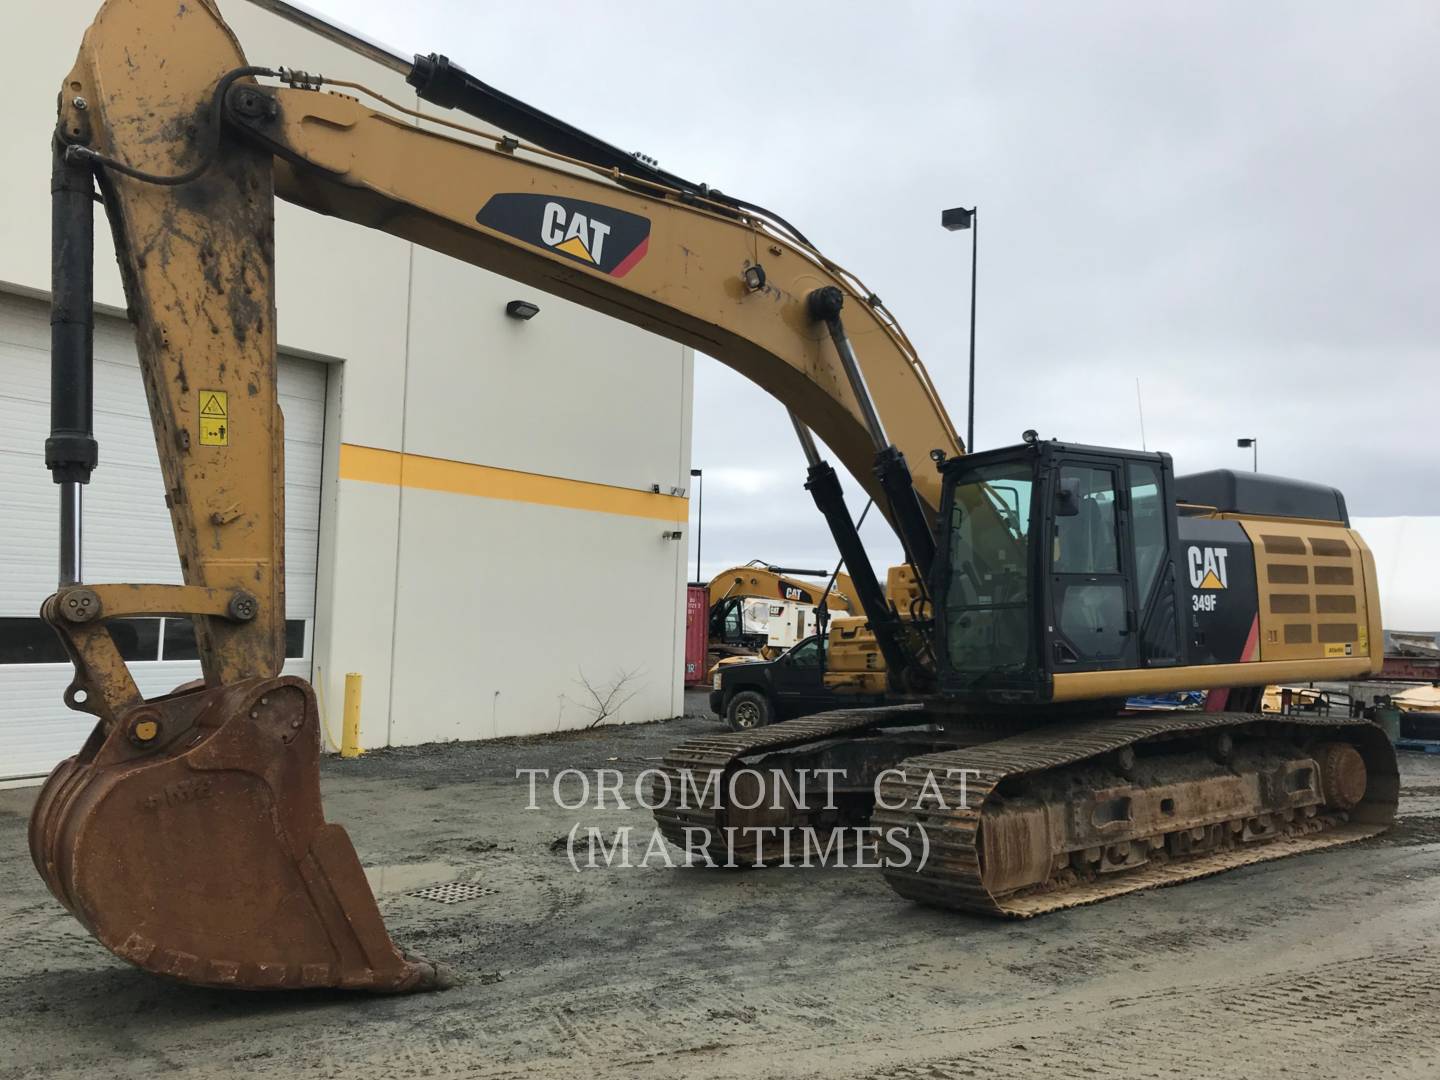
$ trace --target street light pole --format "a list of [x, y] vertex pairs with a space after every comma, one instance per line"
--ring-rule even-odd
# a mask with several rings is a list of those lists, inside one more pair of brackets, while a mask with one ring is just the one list
[[1252, 448], [1252, 471], [1258, 473], [1258, 437], [1249, 437], [1247, 438], [1238, 438], [1236, 443], [1238, 448]]
[[966, 453], [973, 453], [974, 441], [975, 398], [976, 391], [975, 384], [976, 368], [975, 364], [976, 302], [978, 258], [978, 206], [971, 211], [972, 227], [972, 264], [970, 310], [968, 406]]
[[951, 231], [969, 229], [972, 234], [972, 262], [970, 308], [969, 356], [966, 451], [974, 452], [975, 380], [975, 340], [978, 255], [978, 205], [970, 208], [959, 207], [942, 211], [942, 226]]
[[701, 546], [703, 539], [703, 469], [690, 469], [690, 475], [699, 479], [698, 488], [696, 569], [695, 580], [698, 584], [701, 580]]

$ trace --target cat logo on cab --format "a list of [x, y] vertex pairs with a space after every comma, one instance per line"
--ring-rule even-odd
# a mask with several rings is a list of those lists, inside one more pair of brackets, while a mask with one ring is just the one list
[[1192, 610], [1198, 612], [1214, 612], [1217, 608], [1218, 593], [1214, 591], [1228, 588], [1227, 558], [1228, 550], [1222, 547], [1209, 547], [1189, 546], [1187, 553], [1187, 567], [1190, 584], [1194, 590], [1211, 590], [1203, 593], [1198, 591], [1192, 595]]
[[604, 205], [564, 197], [524, 193], [503, 193], [492, 196], [476, 216], [477, 223], [615, 277], [623, 277], [643, 258], [648, 249], [650, 221], [644, 217]]
[[1228, 587], [1227, 568], [1226, 564], [1228, 553], [1226, 548], [1189, 546], [1187, 554], [1187, 562], [1191, 587], [1197, 589], [1224, 589]]

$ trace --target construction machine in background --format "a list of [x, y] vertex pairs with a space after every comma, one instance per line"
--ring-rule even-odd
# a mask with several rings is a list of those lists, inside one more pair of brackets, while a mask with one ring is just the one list
[[[675, 748], [665, 769], [761, 770], [776, 786], [802, 768], [844, 768], [838, 800], [692, 806], [666, 799], [655, 813], [667, 836], [710, 853], [721, 835], [760, 862], [763, 830], [797, 823], [821, 832], [868, 821], [915, 858], [885, 870], [897, 892], [932, 905], [1021, 916], [1376, 834], [1392, 821], [1398, 790], [1394, 752], [1375, 725], [1338, 718], [1260, 716], [1257, 689], [1276, 681], [1348, 678], [1379, 668], [1382, 642], [1373, 561], [1333, 488], [1226, 473], [1177, 478], [1167, 455], [1040, 440], [967, 457], [911, 343], [879, 298], [774, 212], [663, 171], [495, 91], [444, 58], [365, 53], [397, 68], [436, 110], [421, 116], [356, 84], [248, 62], [212, 0], [107, 0], [61, 88], [53, 174], [54, 255], [52, 432], [45, 458], [61, 490], [61, 583], [42, 609], [76, 666], [66, 703], [97, 718], [92, 736], [45, 782], [30, 822], [31, 855], [55, 896], [109, 949], [144, 969], [195, 984], [259, 989], [337, 986], [396, 993], [438, 985], [437, 969], [391, 943], [347, 834], [320, 809], [316, 699], [305, 680], [283, 676], [282, 421], [275, 391], [274, 198], [397, 235], [693, 346], [739, 371], [789, 407], [808, 465], [806, 486], [831, 529], [895, 706], [837, 712]], [[91, 221], [96, 184], [116, 239], [185, 585], [81, 583], [80, 497], [97, 459], [91, 424]], [[110, 619], [161, 614], [194, 618], [205, 683], [147, 701], [138, 691], [107, 629]], [[853, 476], [900, 536], [908, 567], [882, 589], [822, 444]], [[1202, 713], [1123, 715], [1127, 694], [1209, 688], [1229, 706]]]
[[770, 659], [816, 632], [834, 616], [863, 615], [863, 609], [851, 597], [854, 587], [847, 574], [839, 571], [807, 570], [783, 567], [755, 560], [744, 565], [728, 568], [715, 575], [706, 586], [709, 603], [709, 647], [712, 664], [726, 657]]

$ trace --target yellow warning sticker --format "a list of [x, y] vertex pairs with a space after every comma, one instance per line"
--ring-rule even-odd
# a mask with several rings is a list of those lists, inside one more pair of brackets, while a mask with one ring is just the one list
[[199, 422], [199, 441], [201, 445], [227, 446], [229, 441], [228, 397], [227, 392], [218, 390], [201, 390], [199, 394], [200, 411]]

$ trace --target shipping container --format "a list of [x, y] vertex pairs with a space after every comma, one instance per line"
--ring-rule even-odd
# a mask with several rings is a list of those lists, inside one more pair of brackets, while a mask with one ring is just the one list
[[699, 683], [706, 679], [706, 660], [708, 645], [708, 619], [709, 615], [708, 592], [704, 586], [689, 585], [687, 591], [684, 680], [687, 686]]

